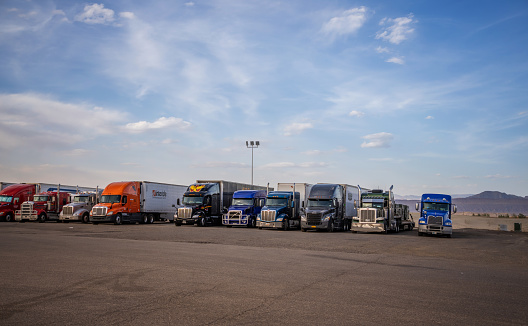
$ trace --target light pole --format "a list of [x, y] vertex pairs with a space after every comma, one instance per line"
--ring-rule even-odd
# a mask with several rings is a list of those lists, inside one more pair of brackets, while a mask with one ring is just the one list
[[251, 185], [253, 185], [253, 149], [258, 147], [260, 144], [260, 142], [258, 141], [246, 141], [246, 147], [252, 149], [252, 153], [251, 170]]

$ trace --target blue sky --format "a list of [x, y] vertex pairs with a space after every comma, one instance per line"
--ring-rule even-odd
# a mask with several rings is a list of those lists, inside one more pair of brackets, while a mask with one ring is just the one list
[[491, 189], [526, 197], [528, 192], [528, 1], [272, 1], [120, 1], [98, 2], [56, 1], [1, 1], [0, 5], [0, 182], [44, 182], [103, 187], [116, 180], [145, 180], [187, 185], [198, 179], [219, 179], [251, 183], [251, 150], [246, 148], [245, 140], [260, 140], [260, 147], [254, 150], [254, 184], [275, 186], [279, 182], [329, 182], [357, 184], [367, 188], [391, 187], [400, 195], [418, 195], [425, 192], [472, 194]]

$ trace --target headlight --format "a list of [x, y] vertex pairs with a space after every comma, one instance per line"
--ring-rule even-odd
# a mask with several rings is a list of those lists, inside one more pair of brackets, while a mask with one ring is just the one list
[[324, 215], [322, 219], [324, 221], [328, 221], [332, 216], [332, 214], [326, 214], [328, 215]]
[[107, 214], [107, 216], [113, 215], [113, 211], [109, 211]]
[[178, 217], [178, 214], [176, 212], [173, 217], [176, 218]]
[[452, 223], [449, 221], [447, 221], [443, 224], [446, 226], [452, 226]]
[[419, 224], [421, 225], [425, 225], [426, 223], [426, 221], [424, 220], [419, 220]]
[[306, 215], [301, 215], [301, 220], [303, 221], [307, 221], [307, 219]]

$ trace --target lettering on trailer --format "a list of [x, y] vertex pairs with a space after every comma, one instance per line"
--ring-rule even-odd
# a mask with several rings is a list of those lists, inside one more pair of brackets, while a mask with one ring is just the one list
[[152, 190], [152, 194], [153, 198], [158, 198], [162, 197], [164, 198], [166, 197], [166, 193], [167, 192], [163, 191]]
[[203, 185], [191, 185], [189, 189], [189, 191], [194, 192], [199, 192], [206, 186], [202, 184]]

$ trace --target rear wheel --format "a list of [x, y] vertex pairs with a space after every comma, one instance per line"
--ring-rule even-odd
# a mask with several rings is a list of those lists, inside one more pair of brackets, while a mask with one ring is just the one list
[[154, 214], [149, 214], [148, 217], [148, 222], [149, 224], [153, 224], [155, 219]]
[[143, 224], [147, 224], [148, 222], [148, 217], [145, 213], [143, 216], [142, 214], [142, 218], [141, 223]]

